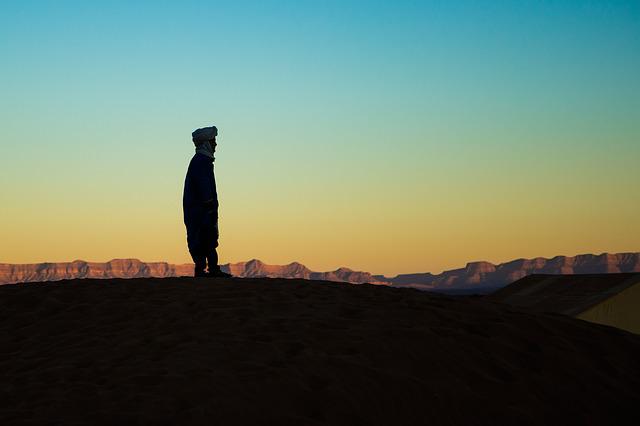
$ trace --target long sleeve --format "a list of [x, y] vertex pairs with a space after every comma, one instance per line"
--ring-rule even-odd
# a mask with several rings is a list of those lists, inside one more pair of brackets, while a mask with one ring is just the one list
[[201, 162], [196, 169], [196, 180], [197, 194], [198, 201], [204, 205], [208, 212], [215, 212], [217, 217], [218, 204], [217, 193], [214, 172], [212, 164], [205, 162]]
[[218, 214], [218, 201], [212, 161], [200, 154], [196, 154], [190, 162], [185, 180], [183, 200], [184, 218], [186, 224], [195, 228], [199, 227], [206, 221], [210, 221], [212, 217], [217, 220]]

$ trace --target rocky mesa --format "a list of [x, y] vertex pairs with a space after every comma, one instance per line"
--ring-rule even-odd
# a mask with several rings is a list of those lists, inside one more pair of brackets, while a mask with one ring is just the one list
[[598, 255], [592, 254], [584, 254], [571, 257], [565, 256], [558, 256], [551, 258], [518, 259], [496, 265], [491, 263], [482, 261], [469, 263], [463, 268], [445, 271], [436, 275], [430, 273], [404, 274], [391, 278], [377, 276], [373, 278], [384, 280], [397, 287], [410, 287], [427, 290], [443, 291], [457, 289], [481, 289], [489, 290], [503, 287], [519, 279], [532, 274], [585, 274], [635, 272], [640, 272], [640, 253], [619, 253], [615, 254], [603, 253]]
[[[221, 265], [221, 269], [237, 277], [252, 278], [262, 277], [334, 281], [356, 284], [366, 283], [399, 287], [409, 287], [425, 290], [438, 291], [469, 290], [487, 292], [503, 287], [523, 277], [533, 274], [578, 274], [640, 272], [640, 253], [598, 254], [583, 254], [572, 257], [558, 256], [551, 258], [518, 259], [499, 264], [482, 261], [468, 263], [465, 267], [446, 271], [439, 274], [425, 273], [402, 274], [391, 278], [381, 275], [373, 275], [368, 272], [356, 271], [343, 267], [333, 271], [317, 272], [311, 270], [301, 263], [293, 262], [286, 265], [268, 265], [255, 258], [248, 261]], [[88, 278], [125, 278], [170, 277], [191, 276], [193, 272], [193, 264], [170, 264], [166, 262], [143, 262], [137, 259], [115, 259], [103, 263], [78, 260], [71, 262], [24, 264], [14, 264], [0, 263], [0, 284], [28, 282], [55, 281], [65, 279]]]
[[[114, 259], [107, 262], [88, 262], [81, 260], [70, 262], [23, 264], [14, 264], [0, 263], [0, 284], [31, 282], [56, 281], [65, 279], [92, 278], [106, 279], [111, 278], [159, 278], [189, 276], [193, 276], [193, 264], [170, 264], [166, 262], [143, 262], [137, 259]], [[239, 277], [295, 278], [344, 282], [356, 284], [366, 283], [390, 285], [388, 282], [376, 280], [370, 273], [357, 271], [342, 267], [334, 271], [322, 272], [314, 272], [298, 262], [294, 262], [287, 265], [269, 265], [255, 259], [246, 262], [230, 263], [221, 265], [221, 269]]]

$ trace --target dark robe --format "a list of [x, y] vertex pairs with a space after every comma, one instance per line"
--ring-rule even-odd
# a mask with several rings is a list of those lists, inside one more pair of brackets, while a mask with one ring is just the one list
[[218, 245], [218, 231], [217, 227], [218, 213], [218, 201], [213, 166], [213, 159], [197, 152], [191, 160], [188, 169], [185, 180], [183, 198], [183, 208], [184, 222], [186, 226], [188, 247], [197, 267], [203, 256], [209, 258], [209, 268], [212, 268], [213, 257], [215, 254], [215, 262], [217, 267], [217, 254], [215, 249]]

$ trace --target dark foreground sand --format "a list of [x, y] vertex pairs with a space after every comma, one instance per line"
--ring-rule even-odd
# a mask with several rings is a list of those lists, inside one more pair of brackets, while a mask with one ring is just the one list
[[27, 424], [210, 424], [214, 425], [257, 424], [294, 425], [337, 424], [351, 425], [476, 424], [640, 424], [640, 337], [620, 330], [552, 314], [535, 314], [475, 298], [453, 298], [403, 289], [296, 280], [258, 279], [221, 280], [174, 278], [169, 279], [81, 280], [0, 287], [0, 425]]

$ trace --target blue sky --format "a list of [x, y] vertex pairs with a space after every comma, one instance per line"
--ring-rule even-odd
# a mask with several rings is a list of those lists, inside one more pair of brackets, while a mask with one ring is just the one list
[[[383, 271], [411, 271], [443, 268], [476, 258], [491, 260], [530, 255], [633, 248], [618, 229], [609, 231], [610, 241], [578, 232], [560, 238], [567, 243], [541, 242], [530, 249], [511, 241], [500, 247], [478, 235], [471, 251], [456, 246], [438, 258], [438, 238], [424, 238], [441, 222], [450, 232], [468, 236], [471, 228], [501, 224], [456, 216], [460, 199], [468, 199], [470, 211], [493, 211], [486, 206], [517, 204], [518, 194], [529, 193], [543, 201], [572, 197], [573, 204], [561, 208], [557, 215], [577, 215], [592, 198], [607, 198], [612, 210], [603, 210], [587, 224], [593, 229], [616, 213], [628, 218], [639, 205], [624, 198], [638, 177], [640, 102], [640, 2], [568, 1], [482, 2], [478, 1], [388, 2], [27, 2], [3, 3], [0, 19], [2, 150], [0, 171], [8, 219], [36, 216], [35, 193], [71, 222], [92, 226], [85, 216], [115, 208], [105, 200], [121, 199], [122, 219], [135, 221], [144, 233], [156, 232], [145, 224], [151, 214], [173, 236], [153, 247], [175, 247], [184, 236], [178, 209], [185, 162], [191, 154], [189, 135], [194, 128], [216, 123], [221, 130], [217, 174], [228, 217], [252, 219], [242, 214], [255, 203], [275, 215], [260, 225], [280, 229], [277, 221], [299, 223], [302, 230], [329, 216], [326, 229], [353, 230], [351, 252], [316, 254], [288, 239], [281, 243], [295, 248], [270, 252], [248, 236], [221, 254], [221, 260], [236, 261], [255, 256], [271, 262], [303, 261], [319, 268], [346, 265]], [[0, 258], [19, 261], [81, 257], [143, 257], [179, 261], [188, 259], [173, 249], [134, 248], [117, 252], [117, 243], [97, 234], [112, 251], [84, 250], [80, 241], [75, 249], [46, 252], [25, 248], [0, 253]], [[405, 235], [400, 242], [384, 237], [386, 247], [401, 244], [411, 247], [383, 266], [376, 256], [347, 258], [350, 253], [370, 244], [359, 237], [399, 221], [429, 230]], [[396, 207], [377, 218], [370, 212], [362, 221], [352, 211], [371, 212], [390, 203]], [[337, 207], [312, 213], [295, 208], [332, 204]], [[502, 200], [482, 201], [482, 191], [505, 194]], [[239, 235], [243, 222], [227, 223], [228, 235]], [[572, 192], [580, 183], [592, 187], [592, 194]], [[251, 234], [267, 243], [271, 236], [252, 228]], [[320, 245], [324, 233], [309, 236], [310, 245]], [[525, 212], [511, 212], [528, 224]]]

